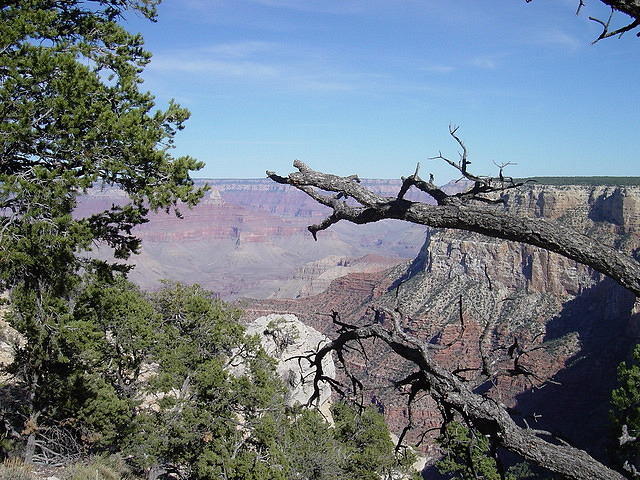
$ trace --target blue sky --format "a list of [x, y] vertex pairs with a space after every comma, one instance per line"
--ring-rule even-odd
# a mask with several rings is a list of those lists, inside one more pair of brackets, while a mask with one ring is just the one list
[[588, 20], [589, 14], [606, 19], [609, 11], [597, 0], [589, 0], [580, 16], [574, 15], [578, 0], [455, 0], [163, 0], [157, 24], [130, 18], [129, 29], [142, 32], [154, 57], [144, 73], [145, 87], [153, 92], [161, 105], [173, 98], [193, 112], [185, 130], [178, 135], [176, 154], [188, 154], [206, 162], [206, 167], [194, 176], [220, 178], [258, 178], [268, 169], [287, 174], [296, 158], [317, 169], [343, 175], [356, 173], [368, 178], [397, 178], [411, 173], [420, 161], [424, 178], [432, 171], [440, 184], [456, 176], [454, 170], [428, 157], [442, 153], [455, 159], [457, 150], [447, 133], [450, 122], [459, 126], [477, 174], [496, 173], [495, 163], [516, 162], [507, 172], [512, 175], [640, 175], [638, 152], [640, 145], [640, 39], [631, 34], [590, 45], [600, 32], [597, 24]]

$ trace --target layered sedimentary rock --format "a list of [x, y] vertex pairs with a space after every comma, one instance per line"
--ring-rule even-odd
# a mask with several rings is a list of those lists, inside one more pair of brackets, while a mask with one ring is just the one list
[[[480, 342], [494, 358], [501, 357], [491, 394], [507, 406], [519, 421], [549, 429], [600, 456], [608, 437], [608, 398], [615, 381], [615, 367], [628, 353], [638, 334], [638, 317], [634, 308], [635, 297], [616, 283], [589, 268], [540, 249], [460, 231], [430, 230], [418, 256], [408, 265], [391, 269], [387, 274], [358, 274], [340, 278], [323, 294], [299, 301], [259, 303], [255, 309], [299, 312], [301, 319], [332, 336], [336, 333], [327, 314], [332, 310], [341, 311], [344, 319], [357, 323], [371, 321], [367, 308], [374, 304], [395, 305], [397, 300], [410, 318], [405, 327], [414, 335], [431, 343], [450, 346], [437, 352], [438, 359], [450, 368], [477, 368], [481, 365]], [[640, 247], [640, 191], [639, 187], [575, 186], [556, 187], [535, 185], [505, 195], [506, 208], [521, 215], [544, 216], [570, 225], [602, 242], [635, 255]], [[407, 420], [406, 396], [389, 393], [389, 382], [407, 372], [410, 367], [399, 363], [394, 355], [377, 346], [368, 359], [351, 357], [352, 369], [365, 377], [370, 387], [380, 387], [369, 399], [383, 410], [393, 428], [399, 431]], [[439, 426], [441, 416], [427, 397], [417, 402], [414, 414], [414, 441], [422, 431]], [[522, 353], [520, 363], [530, 373], [517, 375], [507, 352], [515, 345]]]
[[[211, 186], [202, 202], [192, 209], [181, 208], [182, 219], [161, 212], [150, 215], [150, 221], [135, 230], [143, 241], [141, 254], [130, 259], [136, 266], [130, 278], [146, 288], [155, 288], [162, 278], [200, 284], [228, 299], [239, 296], [266, 297], [301, 296], [318, 292], [327, 285], [326, 279], [309, 278], [314, 264], [330, 263], [333, 256], [338, 256], [353, 264], [353, 269], [335, 268], [333, 274], [345, 274], [351, 271], [369, 271], [381, 268], [415, 256], [424, 234], [424, 227], [391, 221], [359, 228], [353, 225], [340, 225], [334, 231], [328, 232], [316, 244], [306, 228], [309, 224], [321, 221], [329, 210], [293, 188], [276, 184], [268, 179], [243, 180], [200, 180]], [[115, 189], [93, 189], [80, 203], [75, 215], [84, 216], [126, 202], [126, 195]], [[400, 187], [400, 180], [364, 180], [365, 184], [386, 195], [395, 195]], [[98, 255], [108, 259], [110, 253], [103, 249]], [[364, 265], [371, 258], [371, 266]]]
[[372, 273], [386, 270], [393, 266], [403, 263], [407, 260], [397, 257], [387, 257], [373, 254], [369, 254], [358, 258], [344, 256], [330, 255], [319, 260], [307, 263], [296, 269], [291, 279], [283, 283], [269, 298], [297, 298], [309, 296], [321, 293], [326, 290], [335, 279], [354, 273]]

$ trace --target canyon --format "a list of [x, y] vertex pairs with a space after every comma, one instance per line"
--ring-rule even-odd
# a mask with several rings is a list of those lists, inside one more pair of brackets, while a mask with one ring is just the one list
[[[257, 298], [279, 297], [290, 298], [319, 293], [327, 287], [330, 281], [348, 273], [380, 271], [413, 258], [424, 240], [425, 227], [394, 221], [388, 221], [361, 227], [344, 224], [322, 235], [316, 243], [307, 229], [308, 225], [322, 220], [329, 210], [291, 187], [276, 184], [268, 179], [242, 180], [197, 180], [198, 185], [208, 184], [210, 188], [201, 202], [193, 208], [180, 208], [182, 219], [163, 212], [151, 213], [149, 222], [134, 230], [142, 240], [141, 254], [129, 258], [129, 263], [135, 266], [129, 277], [145, 289], [154, 289], [164, 280], [198, 283], [228, 301], [243, 296]], [[108, 188], [93, 188], [80, 202], [75, 214], [81, 217], [127, 201], [120, 190]], [[363, 180], [366, 185], [385, 195], [395, 195], [400, 187], [400, 180]], [[106, 259], [111, 259], [110, 251], [99, 247], [93, 254]], [[424, 193], [412, 197], [418, 200], [431, 201]]]
[[[155, 288], [162, 278], [200, 284], [242, 307], [246, 323], [267, 315], [293, 315], [331, 339], [338, 332], [329, 314], [339, 312], [343, 321], [359, 325], [372, 321], [371, 307], [399, 305], [408, 318], [405, 329], [416, 337], [443, 347], [436, 356], [449, 369], [477, 369], [481, 366], [480, 343], [486, 342], [503, 374], [484, 387], [492, 397], [503, 403], [520, 423], [547, 430], [602, 459], [612, 434], [608, 426], [608, 399], [615, 382], [617, 365], [628, 356], [640, 333], [639, 311], [634, 295], [594, 270], [545, 250], [468, 232], [434, 229], [393, 220], [362, 226], [340, 223], [320, 233], [315, 243], [305, 227], [321, 221], [329, 211], [299, 191], [264, 180], [209, 180], [211, 188], [203, 202], [191, 210], [183, 210], [183, 220], [158, 213], [136, 231], [143, 241], [141, 254], [131, 259], [136, 266], [130, 277], [145, 288]], [[547, 185], [531, 184], [503, 195], [504, 205], [496, 207], [519, 215], [550, 218], [637, 258], [640, 247], [640, 186]], [[375, 404], [397, 434], [408, 422], [407, 392], [394, 388], [393, 381], [411, 372], [411, 366], [399, 361], [395, 355], [379, 345], [369, 345], [369, 356], [350, 355], [347, 359], [350, 368], [365, 384], [365, 403]], [[411, 444], [422, 441], [420, 449], [430, 462], [439, 455], [433, 441], [442, 418], [427, 394], [413, 402], [413, 427], [406, 438]], [[86, 213], [117, 201], [117, 191], [95, 191], [83, 200], [79, 210]], [[401, 181], [378, 180], [365, 183], [378, 192], [394, 197]], [[520, 358], [527, 375], [512, 375], [513, 361], [505, 353], [515, 345], [524, 353]], [[338, 379], [345, 380], [344, 373], [338, 369]], [[431, 201], [423, 196], [412, 197], [421, 201]]]
[[[297, 299], [269, 299], [245, 302], [246, 318], [267, 312], [292, 313], [331, 338], [337, 334], [329, 313], [339, 311], [342, 320], [359, 326], [373, 321], [372, 306], [399, 306], [407, 316], [405, 330], [427, 342], [443, 346], [436, 354], [440, 363], [450, 369], [478, 369], [481, 365], [481, 342], [490, 353], [502, 375], [481, 388], [505, 405], [520, 424], [547, 430], [602, 459], [613, 434], [608, 425], [609, 395], [616, 382], [616, 368], [638, 341], [639, 312], [634, 295], [594, 270], [545, 250], [462, 231], [429, 229], [420, 251], [413, 261], [397, 265], [386, 271], [355, 273], [336, 279], [323, 294]], [[516, 214], [548, 218], [571, 226], [578, 231], [637, 258], [640, 247], [640, 188], [632, 186], [564, 186], [530, 185], [503, 195], [504, 206], [496, 207]], [[412, 367], [378, 344], [369, 346], [367, 358], [355, 353], [346, 360], [352, 373], [356, 372], [364, 384], [365, 401], [377, 405], [397, 433], [408, 423], [407, 392], [394, 387], [393, 381], [405, 377]], [[422, 450], [431, 461], [439, 455], [432, 441], [441, 422], [440, 413], [426, 394], [413, 403], [413, 428], [408, 437], [411, 442], [423, 441]], [[506, 352], [516, 348], [523, 353], [519, 362], [528, 374], [513, 375], [514, 363]]]

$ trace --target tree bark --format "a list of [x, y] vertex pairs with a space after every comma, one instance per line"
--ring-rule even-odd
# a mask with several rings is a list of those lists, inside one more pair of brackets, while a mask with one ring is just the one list
[[[266, 173], [276, 182], [289, 184], [300, 189], [316, 200], [332, 208], [335, 212], [321, 224], [309, 226], [309, 230], [314, 234], [341, 220], [345, 220], [358, 224], [370, 223], [384, 219], [398, 219], [437, 228], [459, 229], [483, 234], [492, 237], [525, 243], [551, 251], [588, 266], [612, 278], [640, 297], [640, 264], [632, 258], [562, 225], [542, 218], [517, 216], [501, 210], [499, 206], [467, 203], [448, 196], [449, 201], [443, 204], [433, 205], [396, 198], [383, 197], [367, 189], [351, 177], [340, 177], [315, 171], [298, 161], [293, 164], [300, 170], [282, 178], [271, 171]], [[361, 206], [353, 207], [335, 198], [320, 194], [311, 187], [340, 194], [355, 199]]]
[[33, 458], [35, 453], [36, 441], [36, 435], [34, 431], [28, 435], [23, 458], [24, 464], [30, 464], [33, 462]]
[[631, 17], [637, 20], [640, 20], [640, 0], [601, 0], [602, 2], [616, 10], [626, 14]]

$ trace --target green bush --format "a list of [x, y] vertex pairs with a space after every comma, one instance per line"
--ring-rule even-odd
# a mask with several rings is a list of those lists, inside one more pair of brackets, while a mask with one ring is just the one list
[[[437, 440], [444, 454], [443, 458], [436, 463], [437, 470], [451, 480], [503, 480], [496, 461], [490, 453], [490, 446], [488, 438], [479, 432], [456, 421], [452, 421], [445, 425], [444, 431]], [[507, 469], [505, 480], [522, 480], [535, 477], [527, 463], [519, 463]]]
[[[175, 473], [194, 480], [224, 477], [239, 480], [286, 480], [290, 478], [327, 479], [377, 479], [401, 471], [411, 473], [412, 456], [397, 458], [383, 417], [371, 408], [361, 412], [340, 402], [332, 407], [336, 426], [331, 428], [318, 411], [286, 408], [284, 384], [275, 374], [275, 361], [267, 356], [256, 337], [249, 337], [238, 322], [239, 312], [200, 287], [171, 283], [151, 294], [146, 294], [121, 277], [107, 281], [97, 276], [86, 275], [76, 293], [72, 307], [59, 303], [65, 319], [55, 336], [56, 358], [47, 363], [48, 375], [40, 381], [40, 393], [48, 396], [34, 400], [44, 413], [38, 424], [65, 424], [89, 452], [119, 452], [127, 458], [133, 472], [143, 475], [151, 469]], [[68, 478], [118, 478], [124, 471], [99, 458], [90, 463], [73, 466]]]
[[[633, 350], [633, 359], [630, 363], [622, 362], [618, 368], [617, 376], [619, 386], [611, 392], [611, 417], [613, 428], [612, 442], [615, 446], [612, 450], [614, 460], [619, 468], [628, 463], [637, 467], [640, 463], [640, 442], [636, 440], [640, 435], [640, 344]], [[623, 436], [623, 429], [626, 430], [627, 438], [621, 443], [618, 439]], [[638, 478], [640, 475], [634, 474], [632, 478]]]
[[[157, 109], [152, 95], [141, 88], [141, 74], [150, 57], [139, 34], [128, 32], [120, 21], [132, 12], [155, 21], [157, 0], [32, 0], [1, 2], [0, 13], [0, 134], [3, 142], [0, 175], [0, 220], [2, 239], [0, 243], [0, 291], [11, 290], [12, 312], [8, 321], [28, 342], [18, 351], [11, 369], [16, 385], [25, 392], [19, 410], [6, 422], [21, 418], [23, 425], [14, 425], [17, 431], [61, 418], [75, 418], [77, 408], [75, 402], [86, 389], [88, 367], [107, 347], [97, 323], [75, 314], [79, 292], [85, 291], [85, 273], [92, 272], [106, 281], [132, 267], [119, 263], [101, 261], [87, 254], [97, 244], [111, 248], [116, 259], [123, 259], [138, 251], [141, 242], [132, 232], [133, 227], [145, 223], [149, 212], [159, 210], [174, 211], [178, 202], [190, 206], [197, 203], [207, 188], [195, 188], [189, 172], [201, 168], [204, 164], [185, 156], [175, 158], [170, 154], [176, 132], [181, 130], [190, 113], [171, 101], [165, 110]], [[93, 188], [120, 188], [127, 202], [82, 215], [77, 210], [79, 198]], [[126, 377], [118, 386], [128, 388]]]

